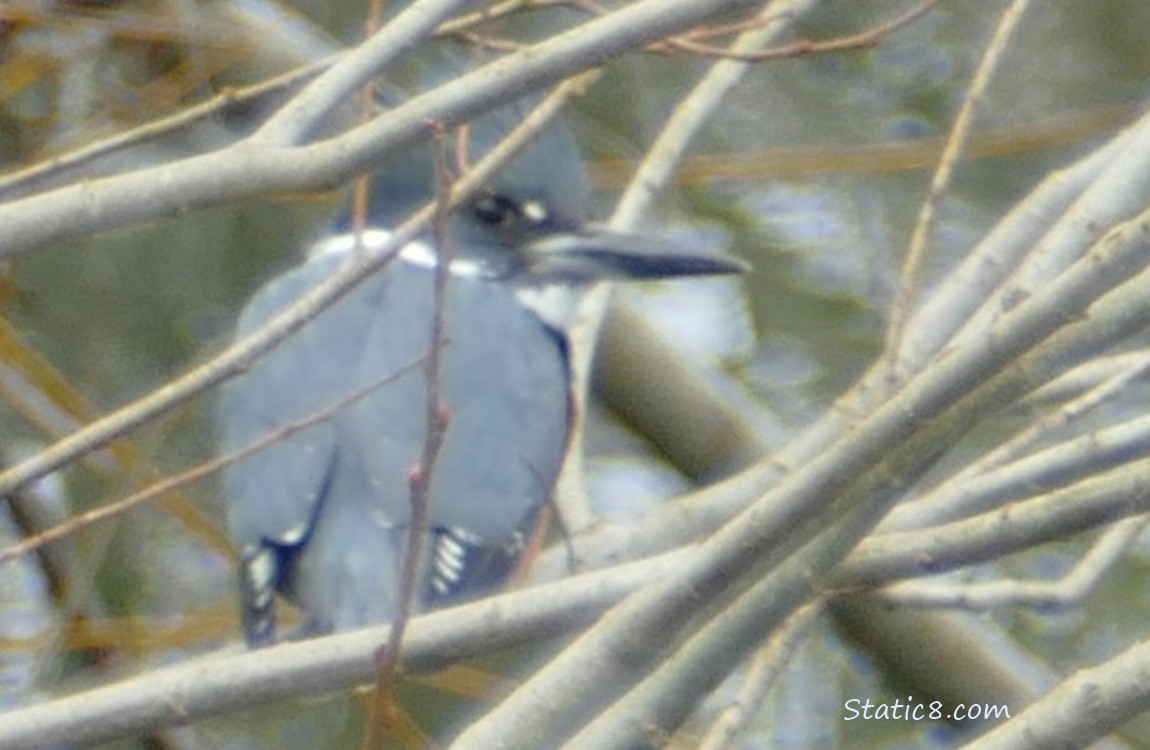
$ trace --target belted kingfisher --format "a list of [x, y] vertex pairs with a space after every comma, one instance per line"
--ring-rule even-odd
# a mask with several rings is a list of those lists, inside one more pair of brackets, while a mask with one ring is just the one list
[[[541, 509], [550, 497], [566, 452], [573, 419], [566, 314], [582, 292], [601, 279], [647, 279], [742, 272], [742, 262], [705, 250], [688, 250], [645, 236], [606, 231], [586, 223], [590, 197], [581, 158], [569, 132], [561, 125], [550, 128], [515, 158], [485, 190], [452, 216], [446, 235], [455, 248], [444, 302], [446, 342], [441, 355], [440, 389], [449, 424], [430, 483], [430, 530], [418, 592], [420, 608], [470, 596], [497, 586], [508, 576]], [[281, 345], [226, 388], [221, 401], [222, 448], [229, 451], [326, 408], [373, 382], [394, 378], [331, 416], [228, 468], [223, 476], [231, 533], [239, 552], [243, 627], [249, 646], [275, 640], [274, 595], [278, 590], [304, 612], [304, 633], [324, 633], [389, 621], [396, 609], [411, 513], [409, 475], [418, 464], [426, 438], [426, 369], [419, 364], [430, 348], [435, 259], [430, 236], [403, 248], [391, 264]], [[373, 177], [369, 225], [358, 241], [370, 246], [384, 242], [393, 224], [434, 195], [431, 150], [426, 145], [398, 158]], [[304, 263], [269, 283], [247, 304], [236, 328], [245, 336], [331, 274], [358, 244], [346, 218], [332, 235], [316, 243]], [[512, 105], [475, 120], [466, 139], [468, 152], [481, 153], [515, 126], [521, 110]]]

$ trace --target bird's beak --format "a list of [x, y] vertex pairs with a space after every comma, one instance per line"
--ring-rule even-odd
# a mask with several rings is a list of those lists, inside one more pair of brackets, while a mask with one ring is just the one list
[[704, 248], [689, 248], [666, 239], [646, 234], [621, 232], [590, 224], [576, 230], [551, 234], [532, 240], [526, 247], [527, 262], [531, 276], [593, 281], [601, 279], [661, 279], [685, 276], [730, 274], [748, 272], [749, 266], [741, 260]]

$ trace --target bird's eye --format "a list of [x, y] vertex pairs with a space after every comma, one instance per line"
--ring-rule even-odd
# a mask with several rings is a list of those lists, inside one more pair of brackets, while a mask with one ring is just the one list
[[487, 224], [494, 226], [509, 224], [517, 219], [520, 213], [518, 205], [514, 201], [498, 195], [487, 195], [476, 199], [471, 205], [471, 210], [475, 217]]

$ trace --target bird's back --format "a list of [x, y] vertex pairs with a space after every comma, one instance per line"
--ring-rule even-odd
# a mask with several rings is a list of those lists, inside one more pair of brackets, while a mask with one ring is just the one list
[[[276, 446], [230, 468], [225, 475], [233, 534], [239, 546], [273, 547], [282, 565], [280, 587], [303, 608], [313, 630], [343, 629], [387, 620], [395, 613], [399, 571], [410, 518], [410, 475], [418, 466], [426, 438], [427, 370], [435, 297], [431, 269], [397, 261], [254, 366], [227, 390], [223, 403], [224, 447], [232, 448], [326, 408], [351, 393], [378, 384], [378, 388], [314, 427], [292, 434]], [[447, 430], [431, 479], [431, 533], [422, 589], [427, 599], [446, 598], [482, 588], [498, 579], [516, 541], [550, 493], [565, 452], [568, 427], [568, 381], [563, 340], [519, 302], [511, 286], [476, 277], [452, 277], [447, 285], [445, 342], [439, 379]], [[329, 253], [318, 257], [271, 284], [251, 301], [241, 320], [240, 333], [247, 333], [331, 273], [341, 257]], [[458, 546], [467, 560], [457, 579], [447, 558]]]

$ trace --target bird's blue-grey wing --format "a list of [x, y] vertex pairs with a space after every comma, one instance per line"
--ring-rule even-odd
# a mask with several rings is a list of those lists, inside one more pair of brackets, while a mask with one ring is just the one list
[[[280, 433], [284, 438], [225, 469], [223, 479], [232, 536], [245, 562], [245, 596], [262, 599], [259, 605], [270, 609], [271, 587], [289, 586], [291, 550], [305, 540], [334, 470], [337, 450], [335, 417], [295, 431], [294, 427], [302, 420], [332, 406], [354, 389], [352, 373], [366, 333], [364, 322], [370, 314], [373, 291], [370, 284], [339, 302], [253, 365], [248, 372], [225, 387], [220, 405], [221, 443], [225, 452], [235, 450], [263, 437]], [[331, 274], [341, 259], [337, 256], [320, 256], [289, 272], [263, 288], [246, 307], [236, 328], [239, 339], [261, 326]]]
[[397, 609], [400, 571], [408, 535], [410, 512], [409, 477], [424, 443], [425, 383], [424, 363], [431, 334], [429, 273], [397, 262], [372, 283], [371, 311], [359, 321], [364, 337], [350, 364], [349, 380], [357, 384], [380, 383], [379, 387], [349, 407], [334, 424], [334, 438], [341, 448], [320, 517], [316, 521], [309, 543], [301, 550], [295, 589], [309, 616], [309, 626], [316, 631], [344, 630], [389, 620]]
[[[499, 572], [484, 576], [479, 563], [511, 557], [505, 553], [549, 496], [565, 453], [569, 428], [568, 377], [562, 338], [544, 326], [504, 285], [476, 279], [452, 278], [449, 282], [444, 346], [439, 388], [449, 424], [431, 479], [431, 526], [427, 583], [431, 594], [449, 595], [472, 588], [470, 580], [498, 578]], [[408, 477], [419, 461], [426, 438], [426, 372], [417, 368], [349, 409], [349, 429], [356, 431], [350, 443], [359, 447], [361, 464], [368, 473], [363, 482], [375, 494], [376, 504], [396, 526], [406, 528], [410, 516]], [[373, 372], [424, 356], [429, 349], [434, 298], [431, 274], [417, 269], [397, 267], [391, 274], [359, 366]]]
[[[433, 501], [434, 531], [429, 583], [431, 596], [471, 595], [501, 583], [517, 560], [525, 538], [542, 506], [549, 501], [568, 446], [570, 426], [570, 386], [565, 337], [546, 326], [516, 298], [488, 285], [460, 283], [453, 300], [458, 311], [448, 319], [449, 345], [445, 352], [444, 388], [455, 396], [446, 404], [452, 420], [440, 457]], [[483, 344], [501, 336], [516, 345], [490, 347]], [[448, 514], [447, 498], [463, 498], [463, 503]]]
[[[433, 507], [433, 518], [437, 524], [464, 526], [494, 545], [522, 527], [524, 517], [548, 499], [566, 451], [569, 427], [569, 376], [564, 341], [514, 296], [498, 286], [460, 281], [455, 287], [448, 321], [442, 385], [451, 422], [439, 459], [441, 472], [434, 478], [435, 499], [444, 499]], [[467, 501], [448, 504], [453, 496]]]

